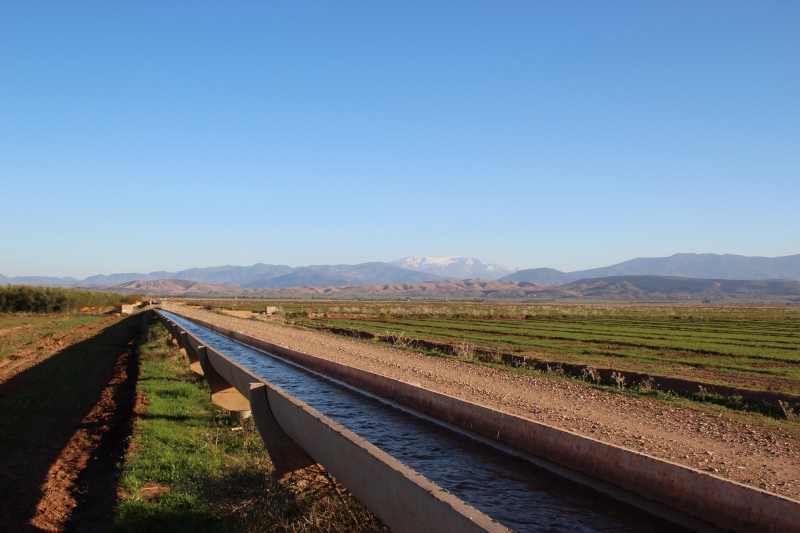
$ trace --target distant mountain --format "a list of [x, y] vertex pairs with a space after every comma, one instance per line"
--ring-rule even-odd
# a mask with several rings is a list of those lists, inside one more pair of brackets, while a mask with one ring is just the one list
[[58, 286], [65, 287], [81, 281], [71, 277], [65, 277], [61, 278], [55, 277], [31, 276], [23, 276], [7, 277], [0, 274], [0, 284], [5, 285], [9, 284], [18, 285]]
[[137, 282], [105, 289], [112, 292], [139, 293], [168, 296], [247, 295], [264, 298], [284, 297], [289, 298], [405, 298], [525, 300], [530, 302], [558, 300], [659, 301], [667, 302], [708, 299], [717, 302], [736, 300], [757, 300], [775, 303], [800, 302], [800, 281], [779, 281], [705, 280], [663, 276], [617, 276], [579, 280], [565, 286], [556, 287], [521, 281], [508, 281], [477, 279], [461, 280], [448, 279], [416, 283], [396, 283], [357, 285], [283, 287], [268, 289], [254, 289], [176, 280]]
[[638, 275], [673, 276], [699, 279], [800, 280], [800, 254], [774, 258], [708, 254], [677, 254], [663, 258], [638, 258], [606, 267], [570, 272], [563, 272], [549, 268], [538, 268], [523, 270], [495, 264], [486, 264], [474, 258], [454, 257], [435, 258], [425, 257], [409, 257], [389, 263], [375, 262], [356, 265], [321, 265], [295, 268], [284, 265], [257, 264], [250, 266], [223, 266], [189, 269], [178, 272], [158, 271], [147, 273], [121, 273], [91, 276], [85, 279], [32, 276], [0, 277], [0, 284], [15, 284], [93, 288], [118, 285], [134, 281], [153, 281], [167, 279], [187, 280], [215, 285], [227, 285], [251, 288], [275, 288], [295, 286], [313, 286], [362, 285], [392, 283], [415, 283], [445, 279], [498, 279], [502, 281], [522, 281], [554, 286], [563, 285], [582, 279]]
[[[139, 293], [160, 296], [248, 295], [262, 298], [279, 297], [299, 298], [310, 297], [345, 298], [456, 298], [507, 299], [532, 301], [553, 300], [679, 301], [708, 299], [716, 302], [730, 300], [758, 300], [775, 303], [800, 302], [800, 282], [792, 281], [740, 280], [707, 280], [668, 276], [614, 276], [614, 277], [582, 279], [558, 288], [524, 281], [508, 281], [477, 279], [461, 280], [446, 279], [424, 282], [408, 282], [361, 285], [309, 286], [292, 286], [273, 288], [247, 288], [230, 285], [221, 285], [175, 279], [136, 281], [102, 289], [107, 292], [130, 294]], [[334, 274], [322, 270], [316, 279], [321, 282]]]
[[480, 279], [457, 280], [449, 279], [417, 283], [402, 283], [324, 287], [293, 287], [258, 290], [258, 296], [266, 298], [273, 297], [294, 297], [367, 298], [410, 298], [414, 297], [431, 298], [464, 298], [515, 299], [532, 298], [553, 288], [526, 282], [514, 282]]
[[579, 278], [571, 274], [562, 272], [551, 268], [537, 268], [531, 269], [521, 270], [510, 275], [501, 278], [502, 281], [524, 281], [555, 286], [563, 285]]
[[97, 275], [88, 277], [78, 284], [81, 286], [105, 286], [116, 285], [139, 280], [156, 280], [169, 278], [172, 274], [171, 272], [161, 271], [158, 271], [147, 274], [139, 273], [120, 273], [108, 275]]
[[728, 254], [723, 255], [683, 253], [664, 258], [638, 258], [607, 267], [573, 272], [570, 274], [586, 278], [632, 275], [678, 276], [701, 279], [778, 280], [800, 280], [800, 254], [789, 256], [772, 258], [762, 257], [750, 257]]
[[174, 273], [169, 276], [170, 279], [178, 279], [199, 281], [205, 283], [244, 286], [256, 280], [267, 280], [293, 272], [297, 269], [284, 265], [272, 265], [259, 263], [252, 266], [246, 267], [228, 265], [219, 267], [195, 268]]
[[800, 280], [800, 255], [796, 255], [772, 258], [760, 257], [750, 257], [728, 254], [723, 255], [683, 253], [663, 258], [638, 258], [610, 266], [566, 273], [551, 269], [533, 269], [523, 270], [500, 279], [544, 283], [550, 280], [563, 284], [582, 279], [616, 276], [643, 275], [674, 276], [701, 279], [756, 280]]
[[226, 285], [249, 288], [270, 288], [294, 286], [313, 286], [356, 285], [428, 281], [442, 279], [442, 277], [431, 273], [413, 271], [383, 262], [372, 262], [355, 265], [319, 265], [295, 268], [285, 265], [272, 265], [259, 263], [248, 267], [228, 265], [215, 267], [189, 269], [177, 272], [159, 271], [147, 273], [121, 273], [91, 276], [81, 281], [74, 278], [18, 277], [10, 278], [0, 275], [0, 283], [7, 284], [56, 285], [78, 288], [88, 288], [115, 287], [133, 282], [158, 281], [171, 279], [196, 282], [213, 285]]
[[433, 274], [443, 278], [460, 279], [469, 279], [478, 278], [495, 280], [516, 272], [518, 268], [492, 264], [486, 264], [474, 258], [458, 257], [427, 257], [411, 256], [389, 263], [391, 264], [406, 269]]
[[582, 298], [631, 300], [642, 299], [663, 299], [672, 300], [695, 299], [725, 300], [730, 299], [780, 301], [800, 301], [800, 282], [791, 281], [743, 280], [700, 279], [672, 276], [619, 276], [583, 279], [558, 287], [562, 290], [578, 293]]
[[160, 280], [137, 280], [114, 286], [102, 288], [102, 292], [111, 292], [121, 294], [146, 294], [154, 296], [191, 296], [214, 295], [240, 295], [253, 293], [254, 291], [235, 286], [208, 284], [189, 280], [167, 279]]
[[293, 271], [293, 268], [285, 265], [270, 265], [258, 263], [252, 266], [246, 267], [229, 265], [214, 267], [194, 268], [176, 272], [158, 271], [145, 274], [141, 273], [126, 273], [92, 276], [82, 281], [81, 285], [109, 286], [121, 284], [133, 281], [141, 281], [171, 279], [187, 280], [213, 284], [227, 284], [239, 286], [259, 278], [265, 278], [279, 276]]
[[244, 284], [245, 288], [323, 287], [334, 286], [364, 285], [394, 283], [410, 283], [437, 280], [443, 278], [433, 274], [413, 271], [382, 262], [373, 262], [354, 265], [322, 265], [296, 268], [290, 273], [279, 276], [266, 276]]

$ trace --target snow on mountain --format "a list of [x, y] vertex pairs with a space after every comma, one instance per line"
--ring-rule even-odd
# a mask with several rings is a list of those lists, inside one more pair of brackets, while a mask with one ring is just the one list
[[431, 257], [411, 256], [389, 263], [403, 268], [455, 279], [466, 279], [479, 278], [495, 280], [513, 273], [519, 270], [518, 268], [494, 264], [486, 264], [475, 258], [469, 258], [456, 256], [444, 257]]

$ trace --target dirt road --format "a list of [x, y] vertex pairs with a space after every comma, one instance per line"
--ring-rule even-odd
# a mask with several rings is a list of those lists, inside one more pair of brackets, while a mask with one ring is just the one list
[[165, 308], [292, 349], [404, 381], [526, 418], [712, 473], [716, 475], [800, 500], [800, 439], [762, 426], [709, 415], [689, 409], [584, 387], [577, 383], [517, 374], [497, 369], [380, 346], [328, 334], [295, 329], [277, 324], [234, 318], [206, 311], [167, 304]]

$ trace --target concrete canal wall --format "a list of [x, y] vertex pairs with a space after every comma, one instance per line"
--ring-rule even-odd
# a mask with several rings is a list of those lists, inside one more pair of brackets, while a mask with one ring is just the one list
[[159, 312], [159, 318], [173, 337], [186, 352], [191, 362], [196, 360], [212, 388], [212, 402], [230, 411], [251, 413], [275, 465], [279, 480], [292, 472], [318, 463], [395, 532], [508, 533], [508, 529], [462, 501], [376, 447], [261, 377], [256, 375], [218, 351], [203, 343]]

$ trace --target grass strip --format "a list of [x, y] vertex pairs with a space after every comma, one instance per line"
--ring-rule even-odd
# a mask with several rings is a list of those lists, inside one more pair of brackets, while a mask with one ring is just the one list
[[[695, 410], [714, 416], [722, 416], [748, 424], [757, 424], [788, 433], [800, 437], [800, 417], [796, 414], [800, 405], [784, 407], [768, 404], [749, 402], [737, 396], [727, 397], [702, 390], [689, 394], [683, 394], [651, 387], [644, 383], [619, 385], [607, 380], [593, 382], [584, 377], [567, 373], [557, 365], [552, 368], [542, 369], [535, 366], [524, 366], [504, 361], [499, 361], [490, 356], [479, 356], [475, 355], [461, 356], [446, 352], [417, 347], [413, 343], [399, 344], [384, 340], [348, 337], [359, 342], [385, 346], [387, 342], [397, 349], [481, 366], [485, 366], [514, 373], [559, 381], [567, 381], [575, 385], [621, 395], [644, 399], [661, 403], [671, 406]], [[307, 323], [298, 321], [288, 327], [304, 329]], [[406, 341], [414, 341], [410, 337]], [[791, 409], [787, 414], [786, 408]]]
[[150, 314], [140, 349], [141, 359], [139, 382], [140, 406], [119, 488], [119, 500], [115, 510], [113, 532], [246, 531], [299, 532], [342, 531], [369, 532], [390, 531], [341, 486], [328, 485], [305, 491], [296, 485], [272, 486], [270, 479], [273, 467], [252, 419], [232, 422], [227, 412], [212, 404], [207, 383], [189, 370], [187, 357], [171, 344], [164, 327]]
[[[606, 327], [603, 331], [595, 329], [593, 318], [573, 317], [557, 320], [495, 319], [491, 321], [466, 317], [446, 319], [422, 317], [387, 317], [368, 320], [347, 319], [310, 320], [297, 317], [297, 323], [314, 323], [381, 334], [391, 331], [403, 331], [405, 336], [436, 342], [468, 342], [480, 347], [534, 356], [538, 353], [557, 354], [565, 362], [580, 362], [629, 370], [651, 371], [658, 366], [664, 375], [679, 374], [682, 368], [693, 367], [721, 373], [717, 378], [723, 383], [764, 389], [766, 384], [752, 383], [751, 377], [777, 378], [769, 385], [792, 392], [797, 391], [800, 374], [797, 364], [800, 345], [776, 348], [775, 343], [785, 341], [795, 325], [784, 320], [782, 332], [772, 332], [772, 346], [756, 336], [739, 344], [725, 344], [711, 336], [704, 337], [696, 332], [686, 331], [682, 339], [677, 337], [667, 338], [654, 323], [654, 332], [632, 334], [622, 318], [615, 329]], [[754, 331], [758, 324], [752, 324]]]

